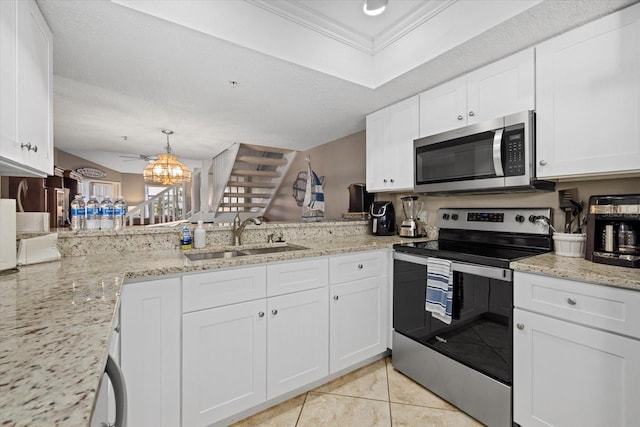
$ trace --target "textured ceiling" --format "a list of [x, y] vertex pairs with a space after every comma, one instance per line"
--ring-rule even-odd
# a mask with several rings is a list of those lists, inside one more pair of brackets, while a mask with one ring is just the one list
[[[118, 154], [154, 154], [162, 151], [166, 141], [160, 130], [174, 130], [171, 142], [174, 152], [184, 159], [210, 158], [233, 143], [241, 142], [297, 149], [306, 149], [364, 129], [366, 114], [578, 25], [635, 2], [628, 0], [547, 0], [414, 68], [374, 89], [285, 60], [106, 1], [39, 0], [38, 4], [54, 34], [54, 146], [122, 172], [138, 172], [145, 166], [142, 161], [121, 163]], [[302, 0], [301, 5], [340, 24], [346, 14], [338, 10], [350, 3], [360, 8], [361, 0], [319, 2]], [[352, 29], [373, 40], [389, 27], [354, 24]], [[389, 18], [395, 23], [408, 17], [418, 2], [407, 1], [405, 11]], [[237, 25], [250, 31], [251, 24], [236, 16]], [[234, 89], [229, 84], [229, 79], [240, 82]], [[254, 8], [257, 0], [241, 3]]]

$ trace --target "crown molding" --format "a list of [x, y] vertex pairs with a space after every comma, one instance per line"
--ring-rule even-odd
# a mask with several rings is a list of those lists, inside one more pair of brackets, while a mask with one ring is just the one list
[[339, 42], [372, 56], [394, 43], [431, 19], [457, 1], [453, 0], [441, 1], [430, 0], [425, 2], [381, 33], [373, 38], [349, 27], [303, 4], [289, 0], [277, 2], [265, 0], [244, 0], [246, 2]]

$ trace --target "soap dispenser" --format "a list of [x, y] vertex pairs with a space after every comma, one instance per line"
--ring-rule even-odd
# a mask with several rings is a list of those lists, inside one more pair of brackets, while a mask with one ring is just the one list
[[200, 220], [197, 223], [197, 228], [195, 229], [194, 236], [194, 248], [204, 248], [206, 245], [206, 231], [203, 226], [203, 222], [204, 221]]

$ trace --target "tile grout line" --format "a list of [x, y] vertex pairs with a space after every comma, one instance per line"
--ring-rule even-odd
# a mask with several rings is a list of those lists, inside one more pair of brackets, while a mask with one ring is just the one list
[[305, 398], [300, 408], [296, 422], [294, 427], [297, 427], [300, 420], [301, 415], [307, 400], [309, 395], [309, 391], [305, 393]]

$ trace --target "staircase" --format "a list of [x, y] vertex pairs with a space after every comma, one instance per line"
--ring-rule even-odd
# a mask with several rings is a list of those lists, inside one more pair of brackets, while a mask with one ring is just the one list
[[152, 198], [139, 205], [129, 208], [125, 216], [125, 220], [128, 225], [149, 225], [174, 222], [182, 220], [191, 216], [191, 211], [188, 211], [187, 184], [183, 183], [167, 188]]
[[202, 169], [194, 171], [192, 188], [193, 214], [191, 223], [201, 219], [207, 222], [231, 222], [236, 215], [245, 216], [262, 216], [270, 206], [295, 155], [296, 151], [240, 143], [236, 143], [210, 161], [204, 161]]

